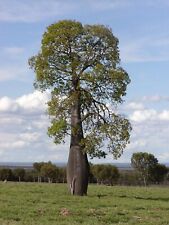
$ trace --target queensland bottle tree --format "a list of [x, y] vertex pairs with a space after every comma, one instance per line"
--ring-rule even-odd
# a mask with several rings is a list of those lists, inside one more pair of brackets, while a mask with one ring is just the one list
[[58, 144], [65, 140], [66, 136], [70, 135], [70, 148], [67, 166], [67, 180], [70, 192], [75, 195], [87, 195], [89, 165], [87, 156], [92, 157], [104, 157], [111, 152], [114, 158], [120, 157], [126, 145], [129, 141], [131, 127], [129, 121], [123, 116], [115, 113], [117, 104], [122, 103], [125, 95], [127, 86], [131, 81], [126, 71], [120, 66], [120, 62], [118, 44], [118, 40], [113, 34], [110, 28], [102, 25], [83, 25], [79, 22], [70, 20], [63, 20], [49, 26], [43, 36], [39, 53], [35, 56], [31, 57], [29, 61], [30, 66], [36, 74], [35, 87], [42, 91], [51, 90], [51, 98], [48, 104], [48, 110], [51, 120], [51, 124], [48, 130], [49, 136], [53, 137], [55, 143]]

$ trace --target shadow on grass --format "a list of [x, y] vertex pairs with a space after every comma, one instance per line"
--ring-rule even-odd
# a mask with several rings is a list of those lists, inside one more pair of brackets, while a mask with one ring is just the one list
[[157, 201], [161, 201], [168, 202], [169, 200], [169, 198], [157, 197], [148, 197], [134, 196], [121, 195], [117, 197], [122, 198], [128, 198], [133, 199], [131, 198], [136, 199], [143, 200], [147, 200], [150, 201], [148, 200]]

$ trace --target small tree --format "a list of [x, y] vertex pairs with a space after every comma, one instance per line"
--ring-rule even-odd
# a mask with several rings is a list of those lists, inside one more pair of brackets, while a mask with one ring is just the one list
[[106, 157], [107, 152], [102, 149], [103, 145], [108, 145], [103, 149], [107, 149], [116, 158], [120, 157], [126, 145], [129, 141], [129, 134], [131, 127], [129, 121], [121, 115], [115, 113], [115, 106], [119, 103], [123, 103], [123, 98], [126, 94], [127, 85], [131, 82], [127, 73], [120, 65], [118, 44], [118, 40], [113, 34], [110, 28], [100, 25], [83, 25], [79, 22], [68, 20], [63, 20], [49, 26], [43, 36], [41, 49], [38, 54], [30, 59], [29, 63], [36, 73], [35, 87], [42, 91], [47, 89], [51, 90], [51, 99], [48, 104], [48, 111], [51, 118], [51, 125], [48, 130], [49, 136], [53, 137], [56, 144], [60, 143], [65, 140], [66, 135], [70, 135], [70, 149], [67, 167], [67, 179], [70, 192], [76, 195], [87, 195], [89, 168], [87, 154], [92, 157]]
[[7, 180], [11, 180], [11, 179], [13, 175], [12, 170], [8, 168], [1, 168], [0, 171], [0, 180], [4, 180], [2, 181]]
[[37, 173], [38, 182], [41, 182], [41, 170], [42, 166], [46, 163], [44, 162], [35, 162], [34, 164], [33, 162], [33, 167], [34, 169]]
[[27, 182], [36, 182], [37, 174], [38, 173], [34, 170], [27, 170], [25, 174], [24, 180]]
[[164, 181], [165, 178], [169, 170], [168, 169], [165, 165], [161, 164], [158, 164], [153, 168], [152, 173], [151, 178], [150, 178], [152, 182], [154, 182], [158, 184]]
[[129, 186], [138, 185], [142, 184], [142, 181], [140, 181], [140, 177], [138, 173], [134, 170], [121, 170], [120, 172], [120, 176], [118, 182], [119, 185], [125, 185]]
[[119, 172], [116, 166], [110, 165], [96, 165], [92, 166], [92, 171], [94, 175], [97, 180], [98, 183], [102, 183], [110, 185], [112, 185], [116, 183], [119, 177]]
[[66, 168], [64, 167], [60, 167], [62, 168], [58, 168], [58, 181], [62, 183], [65, 183], [66, 181]]
[[59, 172], [57, 167], [50, 162], [46, 163], [44, 163], [44, 164], [41, 168], [41, 175], [45, 178], [47, 178], [49, 183], [50, 183], [55, 179], [56, 181]]
[[25, 169], [21, 168], [17, 168], [13, 170], [13, 173], [15, 177], [17, 177], [19, 182], [24, 180], [25, 173]]
[[103, 183], [103, 175], [102, 177], [103, 165], [101, 164], [97, 164], [99, 165], [92, 165], [91, 170], [91, 171], [95, 178], [96, 178], [97, 184]]
[[118, 180], [120, 176], [120, 175], [119, 171], [117, 167], [113, 165], [108, 165], [107, 168], [109, 176], [107, 176], [107, 180], [108, 180], [110, 185], [112, 185], [117, 184]]
[[137, 153], [133, 153], [131, 160], [131, 163], [132, 167], [136, 169], [136, 170], [140, 175], [141, 179], [142, 179], [145, 186], [147, 185], [148, 181], [149, 181], [154, 169], [157, 165], [158, 164], [158, 160], [154, 157], [155, 156], [146, 152], [139, 152]]

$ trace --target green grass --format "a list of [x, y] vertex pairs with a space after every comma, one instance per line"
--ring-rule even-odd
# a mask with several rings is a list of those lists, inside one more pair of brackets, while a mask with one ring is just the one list
[[68, 194], [66, 185], [58, 184], [47, 184], [25, 183], [11, 183], [9, 182], [5, 184], [0, 182], [0, 225], [80, 225], [97, 225], [116, 224], [125, 225], [129, 224], [134, 225], [140, 224], [149, 225], [169, 225], [169, 188], [151, 187], [147, 188], [133, 187], [118, 187], [116, 186], [112, 187], [92, 185], [89, 185], [88, 196], [83, 197], [71, 196]]

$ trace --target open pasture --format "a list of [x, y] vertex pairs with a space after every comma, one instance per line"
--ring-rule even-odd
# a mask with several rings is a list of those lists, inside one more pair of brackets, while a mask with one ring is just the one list
[[80, 224], [85, 225], [97, 225], [116, 224], [125, 225], [129, 224], [134, 225], [138, 224], [145, 225], [169, 225], [169, 188], [165, 187], [131, 187], [107, 186], [89, 185], [88, 196], [83, 197], [71, 196], [68, 194], [66, 185], [57, 184], [20, 183], [9, 183], [0, 183], [0, 225], [78, 225]]

